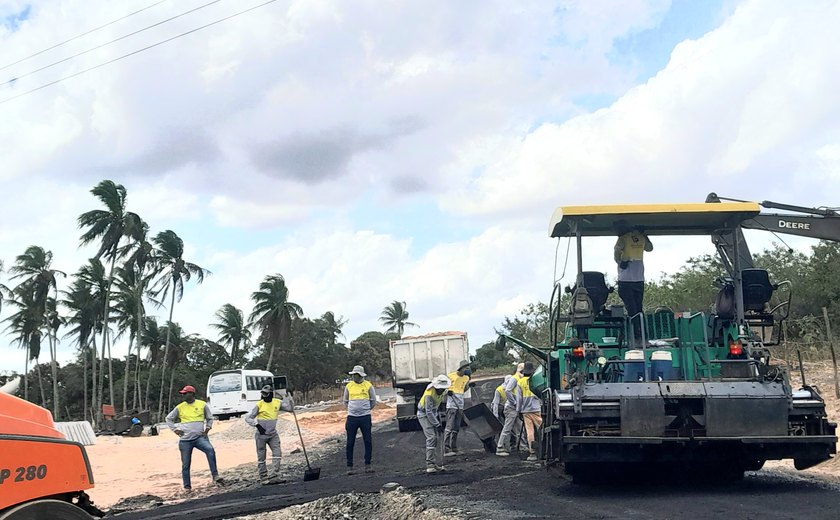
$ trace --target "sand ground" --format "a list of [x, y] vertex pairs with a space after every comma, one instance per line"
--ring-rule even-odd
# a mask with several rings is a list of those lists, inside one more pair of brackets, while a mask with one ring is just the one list
[[[159, 435], [134, 438], [115, 436], [99, 436], [96, 445], [87, 447], [96, 486], [89, 493], [95, 504], [102, 508], [111, 506], [122, 498], [145, 494], [167, 497], [177, 495], [182, 488], [180, 455], [177, 444], [178, 437], [167, 429], [162, 429]], [[249, 463], [256, 465], [254, 430], [240, 418], [227, 421], [216, 421], [209, 437], [216, 451], [218, 469], [222, 471]], [[323, 411], [298, 413], [303, 436], [308, 447], [343, 431], [346, 414], [339, 404]], [[213, 488], [205, 455], [195, 450], [193, 454], [192, 469], [193, 496]], [[287, 454], [301, 446], [291, 414], [283, 413], [278, 423], [283, 453]], [[395, 408], [381, 404], [374, 411], [373, 420], [378, 422], [395, 418]]]

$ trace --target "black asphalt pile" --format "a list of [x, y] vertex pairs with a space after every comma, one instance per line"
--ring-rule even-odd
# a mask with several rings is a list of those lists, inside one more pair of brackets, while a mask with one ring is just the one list
[[142, 511], [152, 509], [163, 505], [164, 499], [158, 496], [148, 494], [144, 494], [123, 499], [112, 506], [108, 511], [108, 515], [114, 515], [128, 511]]
[[366, 520], [461, 520], [467, 517], [455, 512], [447, 512], [427, 506], [423, 500], [409, 493], [402, 486], [393, 491], [373, 494], [348, 493], [321, 499], [277, 511], [239, 517], [237, 520], [327, 520], [331, 519]]

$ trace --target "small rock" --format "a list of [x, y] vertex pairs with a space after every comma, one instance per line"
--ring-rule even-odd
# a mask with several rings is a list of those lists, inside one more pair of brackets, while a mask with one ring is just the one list
[[302, 450], [300, 448], [296, 448], [290, 452], [290, 454], [294, 454], [301, 453]]
[[394, 482], [390, 482], [383, 485], [380, 491], [382, 493], [388, 493], [397, 490], [400, 486], [398, 483]]

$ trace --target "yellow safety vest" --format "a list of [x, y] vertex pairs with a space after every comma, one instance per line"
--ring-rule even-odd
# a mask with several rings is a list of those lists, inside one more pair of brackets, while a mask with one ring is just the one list
[[183, 402], [177, 405], [178, 414], [180, 423], [197, 422], [203, 422], [205, 419], [205, 415], [204, 411], [206, 402], [197, 399], [192, 403]]
[[506, 396], [504, 388], [504, 384], [497, 386], [496, 391], [500, 397], [500, 402], [502, 403], [506, 402]]
[[466, 375], [459, 376], [457, 371], [448, 374], [448, 378], [450, 379], [451, 383], [449, 390], [456, 394], [464, 394], [467, 385], [469, 381], [470, 377]]
[[623, 261], [642, 260], [646, 242], [646, 238], [644, 234], [635, 231], [626, 233], [619, 238], [622, 244], [621, 260]]
[[260, 399], [257, 404], [258, 413], [256, 418], [260, 420], [277, 420], [281, 404], [279, 399], [274, 398], [270, 403]]
[[535, 397], [535, 394], [531, 391], [529, 383], [530, 376], [526, 377], [523, 376], [522, 378], [518, 379], [517, 383], [521, 391], [522, 398], [531, 397]]
[[370, 396], [369, 392], [372, 385], [369, 381], [364, 380], [361, 384], [354, 381], [349, 382], [346, 386], [348, 393], [348, 400], [370, 400]]
[[442, 402], [445, 393], [440, 394], [438, 395], [434, 388], [428, 388], [424, 393], [421, 398], [420, 402], [420, 406], [424, 408], [426, 401], [426, 397], [431, 397], [436, 409]]

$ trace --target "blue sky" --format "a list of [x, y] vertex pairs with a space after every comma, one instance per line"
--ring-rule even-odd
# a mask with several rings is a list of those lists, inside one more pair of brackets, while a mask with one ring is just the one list
[[[610, 1], [403, 3], [286, 0], [0, 105], [0, 137], [7, 151], [0, 179], [4, 193], [17, 194], [0, 208], [0, 257], [7, 266], [32, 242], [54, 251], [56, 267], [73, 273], [93, 250], [79, 247], [75, 216], [96, 206], [88, 190], [106, 176], [127, 186], [130, 208], [144, 216], [155, 232], [171, 228], [185, 239], [189, 259], [214, 271], [202, 286], [189, 286], [174, 315], [185, 330], [213, 336], [207, 325], [220, 305], [231, 302], [249, 312], [249, 296], [265, 275], [280, 272], [287, 278], [293, 299], [312, 317], [329, 310], [348, 319], [347, 339], [378, 327], [379, 312], [391, 300], [405, 300], [418, 332], [460, 329], [468, 331], [474, 349], [490, 339], [502, 318], [550, 294], [555, 245], [546, 234], [548, 218], [557, 205], [620, 202], [702, 201], [708, 192], [809, 205], [835, 205], [840, 193], [840, 124], [836, 120], [838, 68], [826, 40], [840, 21], [837, 3], [818, 1], [792, 11], [785, 1]], [[119, 3], [100, 0], [0, 1], [0, 61], [8, 63], [145, 6], [140, 0]], [[234, 6], [223, 2], [0, 88], [2, 100], [235, 12]], [[0, 72], [2, 82], [203, 3], [170, 1]], [[661, 242], [649, 260], [648, 273], [674, 272], [688, 256], [713, 251], [706, 241]], [[21, 353], [0, 336], [0, 370], [20, 369]], [[606, 246], [588, 252], [587, 261], [610, 273], [612, 267]], [[65, 340], [58, 357], [69, 360], [73, 349]], [[759, 250], [771, 239], [756, 237]]]

